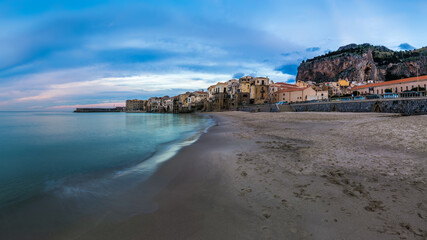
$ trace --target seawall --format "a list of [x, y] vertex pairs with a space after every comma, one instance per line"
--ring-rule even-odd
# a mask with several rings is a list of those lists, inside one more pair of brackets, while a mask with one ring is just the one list
[[297, 112], [309, 111], [326, 112], [373, 112], [396, 113], [400, 113], [406, 115], [427, 114], [427, 100], [426, 96], [421, 98], [393, 99], [377, 99], [369, 100], [353, 101], [331, 102], [308, 103], [296, 104], [291, 104], [292, 108]]

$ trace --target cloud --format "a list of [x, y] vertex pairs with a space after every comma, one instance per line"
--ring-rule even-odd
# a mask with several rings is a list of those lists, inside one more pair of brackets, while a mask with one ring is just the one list
[[290, 64], [286, 65], [283, 65], [275, 68], [276, 71], [279, 71], [286, 74], [292, 75], [296, 75], [297, 73], [297, 71], [298, 65], [294, 64]]
[[401, 50], [412, 50], [416, 49], [416, 48], [407, 43], [403, 43], [401, 44], [397, 47]]
[[306, 48], [306, 52], [316, 52], [320, 50], [320, 47], [309, 47], [311, 48]]
[[[229, 79], [231, 75], [219, 74], [214, 74], [183, 71], [174, 73], [145, 73], [137, 75], [126, 76], [103, 77], [81, 81], [72, 81], [68, 82], [47, 84], [38, 89], [30, 88], [21, 88], [21, 92], [14, 92], [12, 95], [0, 96], [0, 100], [6, 98], [3, 105], [10, 104], [26, 105], [29, 107], [44, 104], [48, 106], [52, 105], [57, 106], [59, 102], [72, 102], [78, 100], [102, 103], [108, 100], [107, 102], [112, 102], [112, 100], [124, 100], [137, 97], [140, 98], [147, 98], [151, 96], [160, 96], [168, 94], [179, 93], [201, 89], [205, 89], [209, 86], [217, 82]], [[41, 82], [48, 76], [45, 74], [37, 74], [22, 82], [17, 82], [16, 85], [11, 87], [12, 89], [17, 88], [17, 85], [25, 85], [26, 82]], [[50, 76], [54, 78], [74, 72], [78, 72], [78, 70], [73, 70], [68, 73], [62, 72]], [[8, 91], [7, 87], [0, 90]]]
[[[84, 104], [68, 105], [64, 105], [48, 107], [47, 109], [56, 110], [63, 109], [67, 109], [86, 108], [109, 108], [126, 106], [126, 103], [124, 102], [116, 102], [112, 103], [108, 103], [90, 104]], [[40, 108], [40, 106], [36, 106], [36, 108]]]
[[233, 75], [233, 79], [234, 78], [238, 79], [244, 76], [244, 73], [240, 73], [242, 72], [238, 73], [236, 73]]
[[[176, 1], [171, 0], [157, 1], [114, 0], [104, 1], [53, 1], [7, 0], [0, 2], [0, 102], [2, 111], [5, 107], [25, 109], [29, 107], [101, 104], [105, 102], [119, 102], [129, 98], [146, 98], [152, 95], [172, 95], [188, 90], [205, 87], [214, 81], [226, 81], [236, 73], [251, 73], [257, 76], [268, 76], [275, 81], [288, 81], [295, 78], [298, 60], [311, 58], [325, 49], [335, 49], [350, 42], [364, 42], [392, 46], [406, 41], [419, 46], [427, 34], [419, 31], [426, 18], [420, 11], [426, 3], [414, 3], [410, 14], [400, 12], [401, 6], [377, 4], [367, 10], [363, 0], [352, 2], [317, 1], [309, 0], [310, 4], [292, 3], [286, 1], [270, 0], [262, 2], [237, 0], [233, 1], [202, 0]], [[403, 18], [391, 18], [393, 12], [399, 12]], [[248, 12], [258, 12], [248, 17]]]

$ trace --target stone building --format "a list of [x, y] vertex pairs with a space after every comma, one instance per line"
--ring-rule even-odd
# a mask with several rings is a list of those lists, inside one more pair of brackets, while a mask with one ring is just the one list
[[270, 82], [269, 78], [263, 77], [258, 77], [253, 79], [251, 83], [250, 98], [250, 103], [253, 104], [264, 104], [269, 103], [269, 88]]
[[244, 106], [250, 104], [251, 88], [251, 83], [252, 83], [254, 78], [250, 76], [245, 76], [239, 79], [239, 87], [240, 89], [238, 95], [238, 106]]
[[238, 106], [240, 105], [239, 101], [240, 99], [239, 94], [240, 96], [240, 87], [239, 80], [233, 79], [232, 79], [227, 82], [228, 86], [228, 92], [229, 98], [228, 105], [229, 103], [228, 109], [231, 110], [237, 110]]
[[208, 93], [204, 91], [195, 91], [194, 93], [193, 91], [194, 98], [193, 105], [193, 109], [196, 111], [205, 111], [205, 102], [206, 102], [208, 97]]
[[126, 100], [126, 111], [146, 111], [146, 101], [144, 100], [132, 99], [134, 100]]
[[213, 85], [208, 88], [208, 97], [209, 103], [213, 106], [209, 107], [213, 111], [220, 111], [228, 109], [228, 102], [229, 98], [228, 91], [228, 84], [219, 82], [217, 84]]

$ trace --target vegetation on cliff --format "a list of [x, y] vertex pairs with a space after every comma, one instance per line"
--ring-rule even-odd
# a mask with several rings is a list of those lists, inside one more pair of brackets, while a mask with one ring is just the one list
[[422, 48], [409, 51], [394, 51], [382, 46], [374, 46], [370, 44], [349, 44], [338, 49], [337, 51], [329, 52], [323, 55], [312, 58], [302, 62], [298, 68], [297, 80], [307, 81], [309, 80], [317, 82], [332, 81], [336, 81], [341, 78], [346, 78], [351, 81], [365, 81], [369, 80], [380, 81], [385, 81], [427, 74], [427, 47]]

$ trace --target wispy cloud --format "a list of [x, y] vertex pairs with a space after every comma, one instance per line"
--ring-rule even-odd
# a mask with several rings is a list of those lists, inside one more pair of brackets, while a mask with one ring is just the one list
[[[105, 108], [122, 107], [126, 105], [126, 103], [124, 102], [116, 102], [112, 103], [104, 103], [92, 104], [88, 104], [80, 105], [82, 104], [70, 105], [64, 105], [48, 107], [47, 109], [54, 110], [77, 109], [75, 108]], [[40, 108], [42, 106], [37, 106], [37, 108]]]
[[320, 50], [320, 47], [309, 47], [311, 48], [306, 48], [306, 51], [309, 52], [316, 52]]
[[[23, 109], [44, 107], [101, 104], [105, 102], [121, 102], [127, 98], [146, 98], [152, 95], [173, 95], [182, 91], [204, 88], [215, 82], [241, 76], [241, 73], [259, 76], [268, 76], [275, 81], [290, 81], [295, 78], [297, 65], [304, 59], [316, 56], [325, 49], [336, 49], [341, 45], [352, 42], [361, 43], [368, 42], [393, 46], [408, 42], [415, 46], [424, 46], [427, 33], [420, 31], [427, 19], [423, 11], [426, 1], [414, 0], [410, 5], [398, 2], [391, 4], [384, 0], [374, 2], [362, 1], [336, 1], [328, 0], [301, 2], [272, 0], [260, 1], [219, 1], [215, 0], [197, 1], [175, 1], [171, 0], [153, 1], [118, 0], [96, 1], [43, 1], [20, 0], [20, 1], [0, 1], [0, 109], [17, 108]], [[371, 8], [366, 8], [368, 2]]]

